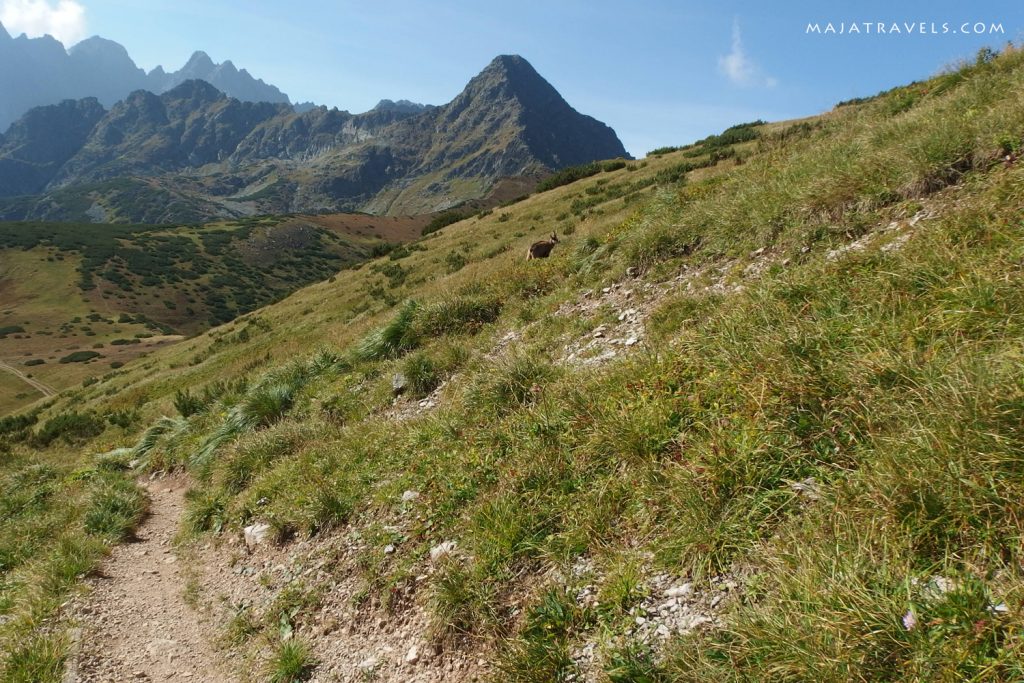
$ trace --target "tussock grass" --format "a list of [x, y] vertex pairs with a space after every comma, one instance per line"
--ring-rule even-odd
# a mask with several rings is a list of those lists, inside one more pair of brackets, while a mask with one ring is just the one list
[[419, 306], [416, 302], [410, 300], [405, 303], [391, 322], [368, 335], [356, 348], [355, 355], [360, 360], [378, 360], [396, 357], [418, 345], [419, 341], [414, 328], [415, 317]]
[[272, 683], [296, 683], [308, 679], [314, 669], [315, 663], [307, 645], [300, 640], [292, 639], [279, 643], [268, 665], [268, 680]]
[[118, 541], [128, 538], [133, 530], [143, 518], [147, 507], [145, 497], [135, 484], [121, 477], [108, 477], [95, 490], [84, 517], [85, 531]]

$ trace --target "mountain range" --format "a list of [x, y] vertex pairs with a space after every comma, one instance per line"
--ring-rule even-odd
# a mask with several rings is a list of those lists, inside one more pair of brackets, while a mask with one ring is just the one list
[[216, 65], [205, 52], [196, 51], [181, 70], [168, 73], [160, 65], [148, 73], [136, 65], [124, 47], [118, 43], [95, 35], [67, 49], [51, 35], [31, 39], [23, 34], [15, 39], [0, 25], [0, 90], [0, 132], [34, 106], [57, 104], [63, 100], [94, 97], [107, 108], [136, 90], [143, 89], [159, 94], [167, 91], [187, 80], [200, 79], [210, 83], [228, 95], [244, 101], [288, 103], [290, 98], [276, 87], [253, 77], [244, 69], [239, 70], [230, 60]]
[[[160, 75], [170, 90], [137, 89], [108, 108], [100, 95], [34, 108], [13, 123], [0, 140], [0, 219], [92, 220], [99, 222], [190, 222], [263, 213], [349, 211], [398, 214], [437, 211], [486, 196], [507, 177], [538, 178], [556, 169], [600, 159], [628, 156], [612, 128], [573, 109], [525, 59], [511, 54], [495, 58], [454, 100], [437, 108], [386, 99], [371, 111], [356, 115], [320, 106], [299, 112], [287, 102], [254, 102], [228, 95], [206, 79], [193, 78], [174, 84], [177, 78], [211, 73], [246, 75], [197, 54], [179, 73]], [[107, 54], [94, 39], [90, 45], [67, 54]], [[0, 46], [27, 41], [2, 36]]]

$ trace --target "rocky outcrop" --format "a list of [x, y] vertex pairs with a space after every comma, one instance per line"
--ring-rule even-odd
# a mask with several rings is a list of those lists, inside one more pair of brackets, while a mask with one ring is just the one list
[[106, 113], [95, 97], [77, 101], [67, 100], [59, 104], [33, 109], [12, 126], [0, 141], [0, 196], [14, 196], [35, 194], [43, 191], [52, 178], [82, 147], [97, 124]]

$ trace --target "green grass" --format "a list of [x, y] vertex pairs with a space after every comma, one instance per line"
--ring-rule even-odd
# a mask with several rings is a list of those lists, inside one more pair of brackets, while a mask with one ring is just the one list
[[[368, 603], [392, 604], [389, 589], [418, 572], [437, 543], [457, 542], [417, 589], [439, 643], [488, 652], [504, 680], [563, 680], [573, 673], [575, 647], [595, 642], [599, 674], [611, 680], [1013, 680], [1020, 679], [1024, 594], [1020, 557], [1024, 404], [1023, 169], [997, 162], [1004, 145], [1024, 141], [1024, 54], [1014, 52], [830, 113], [806, 128], [770, 124], [726, 147], [745, 160], [701, 163], [668, 182], [694, 148], [667, 153], [642, 168], [608, 170], [517, 202], [500, 215], [474, 217], [435, 232], [398, 261], [385, 260], [307, 289], [253, 317], [165, 351], [151, 363], [79, 391], [80, 411], [141, 407], [149, 419], [172, 413], [180, 391], [212, 396], [166, 433], [107, 432], [108, 446], [146, 442], [151, 463], [190, 463], [199, 483], [189, 498], [187, 523], [196, 533], [235, 533], [256, 519], [272, 523], [281, 544], [346, 527], [369, 545], [357, 563]], [[721, 624], [670, 639], [655, 650], [630, 634], [631, 610], [649, 595], [649, 578], [661, 573], [706, 585], [725, 573], [737, 578], [736, 598], [721, 603]], [[596, 368], [565, 365], [564, 348], [616, 318], [604, 306], [585, 307], [614, 282], [647, 297], [631, 268], [666, 286], [654, 304], [642, 347]], [[300, 627], [320, 606], [325, 583], [281, 593], [258, 622], [261, 634]], [[525, 245], [549, 228], [538, 224], [596, 196], [605, 200], [582, 209], [575, 233], [549, 260], [524, 263]], [[440, 407], [417, 418], [392, 421], [392, 375], [401, 370], [419, 395], [448, 378]], [[569, 570], [581, 559], [592, 563], [597, 606], [578, 604]], [[628, 180], [644, 186], [626, 195], [606, 189]], [[65, 475], [31, 470], [44, 488]], [[448, 273], [449, 253], [466, 254], [464, 267]], [[419, 492], [412, 516], [401, 493]], [[384, 528], [402, 519], [401, 543]], [[945, 593], [929, 588], [937, 576], [949, 582]], [[212, 391], [217, 383], [238, 382], [236, 391]], [[813, 498], [792, 485], [813, 480]], [[914, 629], [902, 623], [908, 609], [918, 617]], [[43, 424], [66, 404], [59, 402], [41, 417]], [[837, 251], [864, 236], [864, 248]], [[245, 343], [224, 342], [249, 329]]]
[[87, 532], [117, 541], [126, 540], [142, 519], [146, 508], [145, 499], [136, 485], [121, 477], [108, 477], [94, 493], [84, 516], [84, 525]]
[[279, 644], [268, 666], [269, 670], [268, 680], [272, 683], [295, 683], [309, 679], [315, 664], [307, 646], [299, 640], [288, 640]]

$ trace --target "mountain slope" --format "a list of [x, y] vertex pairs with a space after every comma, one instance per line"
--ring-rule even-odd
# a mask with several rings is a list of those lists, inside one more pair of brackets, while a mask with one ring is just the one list
[[[6, 223], [0, 233], [0, 359], [9, 369], [62, 391], [97, 378], [135, 358], [218, 325], [309, 285], [418, 235], [430, 217], [393, 220], [354, 215], [316, 217], [268, 217], [200, 226], [101, 226], [60, 223]], [[12, 382], [5, 376], [5, 385], [14, 384], [0, 403], [0, 417], [35, 403], [41, 393], [27, 381]]]
[[[222, 215], [348, 210], [398, 214], [427, 213], [485, 197], [504, 176], [533, 178], [570, 165], [626, 154], [612, 129], [575, 111], [522, 57], [499, 57], [472, 80], [455, 100], [442, 107], [382, 106], [360, 115], [319, 107], [300, 113], [285, 104], [249, 103], [226, 97], [205, 81], [189, 80], [161, 95], [139, 90], [106, 112], [74, 155], [58, 167], [51, 165], [38, 169], [30, 184], [15, 173], [0, 176], [0, 196], [14, 197], [26, 187], [38, 188], [47, 172], [44, 195], [0, 202], [0, 215], [8, 219], [88, 220], [88, 210], [119, 222], [151, 221], [151, 206], [168, 193], [175, 195], [176, 214], [159, 213], [161, 221], [179, 221]], [[122, 192], [122, 182], [104, 191], [98, 182], [148, 180], [150, 196]], [[73, 139], [69, 131], [41, 129], [22, 122], [14, 127], [43, 138]], [[0, 147], [0, 163], [18, 151], [8, 145]]]
[[[128, 476], [183, 467], [196, 477], [185, 520], [194, 596], [218, 618], [245, 668], [288, 660], [312, 675], [461, 681], [640, 680], [1017, 680], [1024, 665], [1018, 640], [1024, 617], [1021, 536], [1024, 435], [1023, 229], [1024, 52], [1012, 51], [811, 120], [753, 128], [756, 139], [735, 146], [711, 139], [636, 166], [614, 168], [447, 227], [392, 258], [366, 264], [60, 398], [34, 416], [4, 425], [11, 454], [3, 485], [29, 499], [0, 523], [12, 580], [4, 585], [8, 670], [60, 660], [61, 631], [41, 616], [57, 612], [69, 583], [100, 553], [94, 546], [128, 532], [141, 516]], [[562, 238], [549, 260], [524, 261], [525, 247], [556, 227]], [[129, 408], [140, 412], [129, 428], [102, 421]], [[24, 586], [53, 585], [48, 603]], [[653, 184], [634, 183], [658, 163]]]
[[77, 101], [66, 100], [60, 104], [35, 108], [12, 125], [0, 140], [0, 196], [30, 195], [42, 192], [60, 170], [85, 144], [95, 126], [106, 112], [95, 98]]

